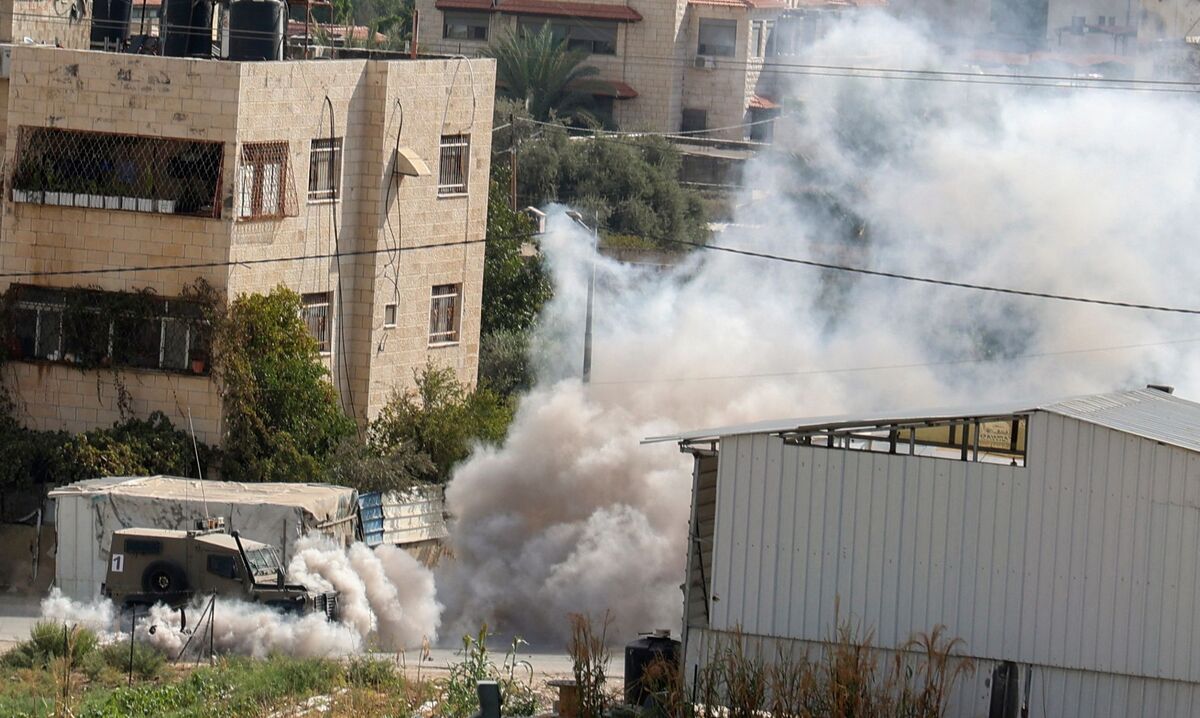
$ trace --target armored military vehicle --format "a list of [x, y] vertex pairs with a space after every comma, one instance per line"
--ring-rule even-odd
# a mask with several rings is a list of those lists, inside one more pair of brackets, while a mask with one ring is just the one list
[[193, 530], [171, 530], [140, 528], [121, 529], [113, 533], [108, 570], [102, 590], [116, 605], [123, 607], [163, 603], [180, 609], [195, 596], [212, 594], [263, 604], [282, 611], [303, 614], [314, 612], [322, 613], [331, 620], [337, 616], [337, 592], [313, 592], [303, 585], [286, 583], [284, 570], [278, 552], [270, 545], [240, 538], [237, 532], [227, 533], [222, 522], [209, 522], [210, 526]]

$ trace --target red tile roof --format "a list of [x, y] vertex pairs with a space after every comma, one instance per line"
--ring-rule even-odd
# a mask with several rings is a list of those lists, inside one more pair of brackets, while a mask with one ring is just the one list
[[618, 100], [631, 99], [638, 97], [638, 92], [629, 85], [621, 81], [609, 80], [599, 80], [597, 83], [609, 86], [611, 90], [598, 92], [596, 94], [613, 97]]
[[785, 0], [687, 0], [690, 5], [722, 6], [749, 9], [782, 9], [787, 7]]
[[750, 109], [776, 109], [780, 107], [779, 104], [761, 95], [754, 95], [751, 99], [748, 105]]
[[[315, 23], [309, 23], [308, 32], [310, 36], [323, 32], [334, 39], [345, 40], [348, 34], [354, 41], [364, 41], [371, 37], [376, 43], [386, 41], [386, 35], [376, 32], [372, 38], [371, 29], [365, 26], [356, 25], [352, 26]], [[302, 37], [306, 34], [305, 23], [302, 21], [288, 20], [288, 37]]]
[[615, 5], [586, 2], [577, 2], [561, 0], [464, 0], [436, 0], [435, 7], [440, 10], [469, 10], [510, 14], [533, 15], [563, 17], [578, 17], [588, 19], [627, 22], [639, 22], [644, 18], [638, 11], [625, 5]]

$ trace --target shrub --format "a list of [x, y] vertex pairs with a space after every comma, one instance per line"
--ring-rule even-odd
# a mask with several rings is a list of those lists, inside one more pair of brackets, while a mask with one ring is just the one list
[[[134, 675], [144, 679], [151, 679], [160, 676], [165, 666], [165, 656], [158, 650], [144, 642], [134, 641], [132, 653], [132, 665]], [[129, 643], [124, 642], [105, 644], [98, 653], [102, 657], [104, 665], [123, 674], [130, 672], [131, 656]]]
[[377, 689], [382, 689], [396, 686], [401, 680], [392, 662], [380, 659], [365, 657], [351, 659], [345, 669], [347, 683], [353, 686]]
[[93, 631], [80, 627], [69, 627], [65, 624], [40, 620], [31, 630], [30, 639], [20, 643], [3, 656], [3, 661], [6, 666], [16, 668], [44, 668], [56, 659], [68, 657], [72, 666], [79, 666], [83, 658], [95, 651], [98, 643], [96, 635]]

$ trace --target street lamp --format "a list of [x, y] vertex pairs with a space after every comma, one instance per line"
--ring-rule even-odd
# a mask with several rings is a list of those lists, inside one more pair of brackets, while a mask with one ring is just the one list
[[565, 214], [580, 226], [591, 231], [593, 241], [591, 263], [588, 279], [587, 290], [582, 376], [582, 384], [590, 384], [591, 368], [593, 308], [593, 302], [596, 265], [596, 255], [598, 251], [598, 214], [594, 214], [592, 226], [588, 225], [579, 211], [571, 210]]

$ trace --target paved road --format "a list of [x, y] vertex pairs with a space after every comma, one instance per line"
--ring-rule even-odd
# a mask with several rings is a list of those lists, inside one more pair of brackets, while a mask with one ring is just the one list
[[31, 628], [36, 622], [40, 614], [39, 599], [5, 594], [0, 594], [0, 651], [5, 650], [14, 643], [28, 638]]

